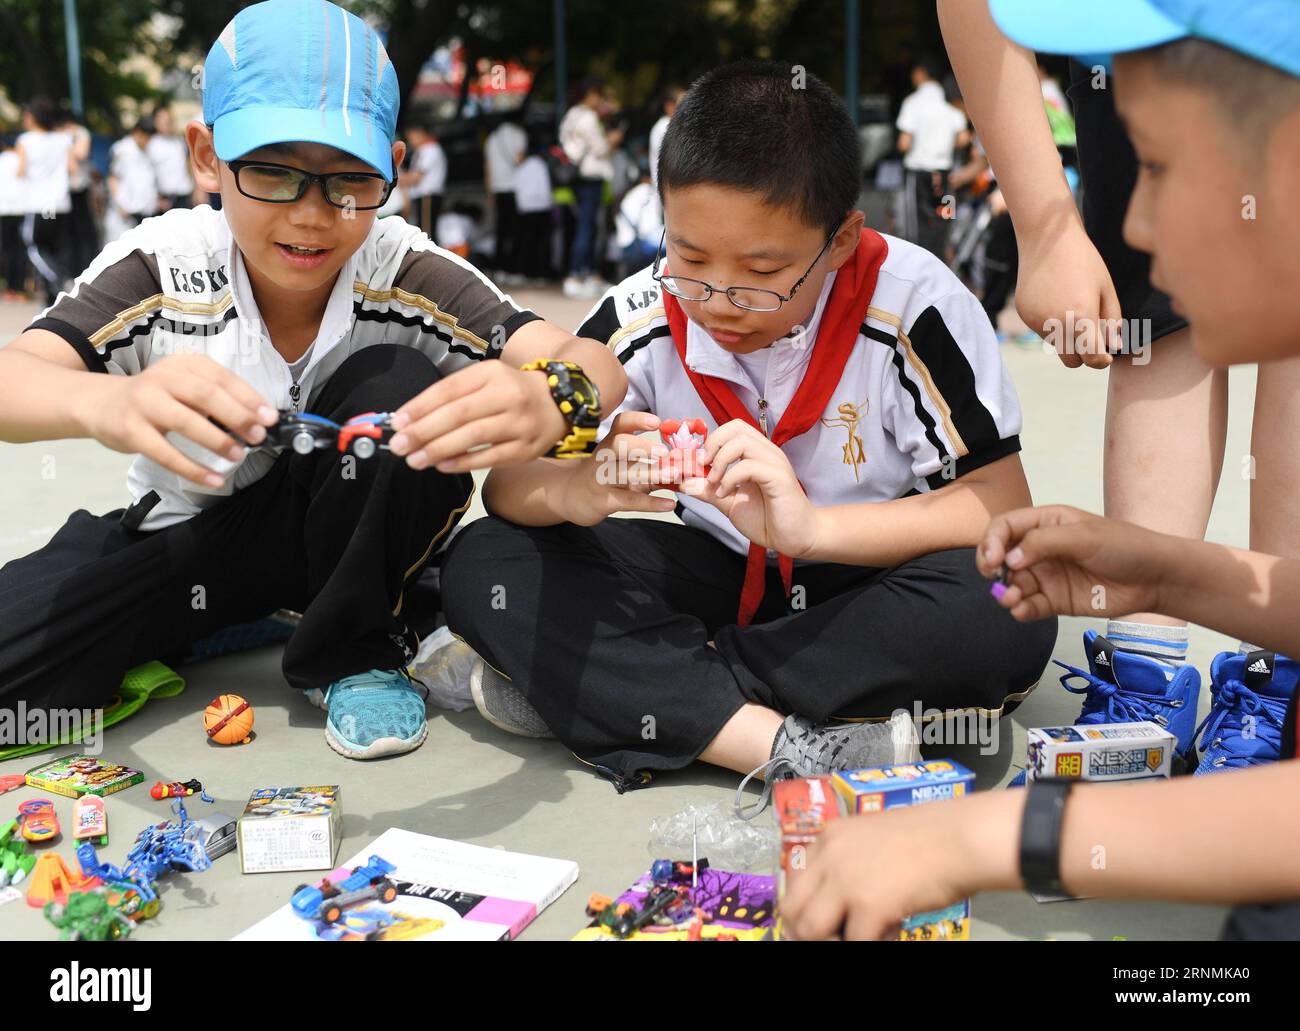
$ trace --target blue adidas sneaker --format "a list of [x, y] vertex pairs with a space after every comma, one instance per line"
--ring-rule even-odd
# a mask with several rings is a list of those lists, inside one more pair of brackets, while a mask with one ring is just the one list
[[1300, 664], [1289, 658], [1262, 650], [1249, 653], [1223, 652], [1216, 656], [1211, 667], [1212, 691], [1211, 708], [1197, 730], [1200, 737], [1201, 760], [1195, 771], [1197, 775], [1228, 769], [1244, 768], [1278, 760], [1281, 752], [1281, 736], [1288, 702], [1300, 678]]
[[[1084, 632], [1084, 648], [1089, 667], [1087, 671], [1056, 661], [1067, 673], [1061, 677], [1061, 684], [1069, 692], [1084, 695], [1082, 709], [1074, 725], [1090, 725], [1150, 721], [1168, 729], [1177, 739], [1177, 762], [1188, 765], [1195, 754], [1196, 712], [1201, 683], [1200, 673], [1193, 665], [1180, 666], [1172, 678], [1167, 678], [1163, 665], [1145, 656], [1117, 649], [1113, 642], [1090, 629]], [[1026, 774], [1022, 770], [1007, 786], [1018, 787], [1025, 783]], [[1081, 687], [1070, 687], [1070, 680], [1084, 680]]]
[[348, 758], [368, 759], [414, 751], [423, 743], [427, 734], [424, 697], [404, 670], [372, 670], [343, 678], [324, 689], [313, 689], [305, 692], [310, 702], [327, 711], [326, 740], [332, 749]]
[[[1173, 733], [1177, 740], [1177, 753], [1189, 758], [1193, 753], [1196, 730], [1196, 713], [1201, 683], [1200, 672], [1192, 665], [1182, 665], [1169, 679], [1162, 664], [1145, 656], [1117, 649], [1113, 642], [1090, 629], [1084, 632], [1084, 645], [1089, 665], [1087, 672], [1060, 662], [1055, 663], [1068, 671], [1060, 680], [1066, 690], [1084, 695], [1083, 705], [1075, 725], [1106, 724], [1149, 720]], [[1081, 687], [1071, 687], [1068, 682], [1077, 679], [1085, 681]]]

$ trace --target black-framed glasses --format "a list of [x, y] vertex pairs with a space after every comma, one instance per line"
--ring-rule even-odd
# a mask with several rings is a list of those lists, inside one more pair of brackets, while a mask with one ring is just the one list
[[662, 232], [651, 276], [669, 293], [686, 300], [701, 302], [706, 301], [716, 292], [724, 292], [733, 305], [744, 310], [759, 312], [768, 312], [777, 310], [792, 299], [800, 286], [805, 282], [829, 247], [842, 226], [842, 222], [828, 237], [816, 257], [802, 276], [793, 285], [787, 295], [769, 289], [734, 286], [723, 288], [715, 287], [703, 281], [675, 275], [662, 276], [659, 272], [659, 263], [664, 254], [666, 229]]
[[316, 174], [291, 166], [266, 162], [236, 160], [227, 162], [234, 176], [238, 191], [249, 198], [270, 203], [291, 203], [301, 199], [312, 184], [319, 183], [328, 203], [336, 207], [355, 210], [371, 210], [381, 207], [387, 200], [395, 183], [379, 173], [359, 172], [341, 172]]

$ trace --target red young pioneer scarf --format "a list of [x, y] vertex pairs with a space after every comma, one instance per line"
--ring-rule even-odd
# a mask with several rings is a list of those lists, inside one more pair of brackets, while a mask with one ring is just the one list
[[[887, 243], [876, 231], [863, 228], [857, 249], [838, 271], [819, 325], [819, 329], [809, 364], [795, 394], [769, 438], [778, 446], [806, 432], [818, 421], [834, 393], [853, 350], [875, 290], [878, 272], [887, 254]], [[717, 425], [739, 418], [759, 429], [756, 419], [736, 396], [728, 381], [694, 372], [686, 363], [687, 318], [676, 298], [663, 290], [662, 299], [677, 353], [691, 382]], [[763, 548], [751, 542], [737, 621], [742, 626], [750, 623], [765, 594], [766, 555]], [[792, 590], [793, 559], [780, 554], [779, 565], [787, 598]]]

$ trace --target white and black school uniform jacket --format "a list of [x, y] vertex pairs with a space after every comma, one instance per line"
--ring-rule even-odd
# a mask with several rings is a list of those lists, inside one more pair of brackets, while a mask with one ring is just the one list
[[[27, 327], [50, 330], [67, 340], [92, 372], [132, 376], [171, 353], [202, 352], [247, 380], [274, 408], [310, 411], [312, 400], [349, 354], [375, 344], [403, 344], [423, 351], [444, 377], [474, 361], [497, 357], [513, 331], [540, 316], [519, 307], [465, 260], [434, 245], [421, 230], [398, 217], [377, 220], [360, 248], [344, 264], [330, 297], [309, 360], [297, 380], [271, 342], [258, 311], [241, 255], [224, 214], [205, 205], [147, 219], [104, 249], [84, 273]], [[122, 520], [125, 526], [151, 531], [172, 525], [261, 478], [274, 462], [279, 449], [251, 449], [241, 463], [232, 463], [173, 433], [168, 438], [183, 452], [226, 476], [222, 488], [203, 488], [138, 455], [130, 469], [127, 482], [134, 502]]]
[[[817, 424], [803, 435], [785, 442], [783, 449], [813, 503], [818, 506], [887, 501], [943, 487], [954, 479], [1020, 450], [1021, 415], [1015, 390], [999, 355], [996, 335], [978, 301], [945, 265], [919, 246], [886, 235], [888, 253], [880, 269], [871, 304], [839, 383]], [[691, 382], [673, 343], [658, 286], [647, 267], [607, 291], [583, 322], [576, 335], [604, 340], [623, 364], [629, 383], [627, 397], [601, 428], [604, 435], [618, 411], [648, 411], [666, 419], [703, 418], [711, 430], [716, 425]], [[738, 361], [688, 317], [686, 359], [694, 371], [726, 380], [757, 421], [763, 400], [768, 433], [774, 430], [806, 371], [835, 274], [828, 276], [808, 328], [800, 335], [774, 342], [762, 399]], [[700, 527], [744, 555], [750, 544], [715, 507], [680, 493], [678, 511], [685, 524]]]

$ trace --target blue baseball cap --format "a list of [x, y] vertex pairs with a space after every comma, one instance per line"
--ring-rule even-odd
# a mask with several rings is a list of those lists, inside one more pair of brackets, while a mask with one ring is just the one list
[[1300, 77], [1300, 0], [1131, 0], [988, 0], [994, 20], [1009, 39], [1038, 52], [1074, 55], [1085, 63], [1109, 63], [1110, 55], [1154, 47], [1192, 37], [1212, 42]]
[[392, 180], [392, 147], [400, 99], [396, 74], [378, 35], [359, 18], [327, 0], [266, 0], [241, 10], [225, 27], [205, 59], [203, 82], [203, 120], [213, 126], [215, 152], [221, 160], [234, 160], [255, 149], [270, 144], [302, 141], [329, 145], [359, 158]]

